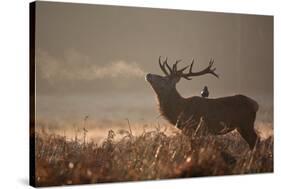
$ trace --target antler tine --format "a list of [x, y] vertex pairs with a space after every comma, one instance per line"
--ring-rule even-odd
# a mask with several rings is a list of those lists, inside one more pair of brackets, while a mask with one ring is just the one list
[[215, 76], [215, 77], [219, 78], [219, 75], [215, 73], [216, 67], [212, 68], [212, 67], [214, 63], [214, 59], [212, 57], [209, 62], [210, 75], [211, 74]]
[[192, 62], [190, 66], [189, 72], [192, 72], [193, 67], [194, 63], [194, 59], [193, 57]]
[[173, 64], [173, 72], [176, 73], [177, 71], [177, 65], [180, 61], [181, 63], [181, 60], [176, 60], [175, 64]]
[[162, 65], [167, 64], [168, 58], [167, 56], [163, 63], [164, 64]]
[[214, 61], [214, 59], [212, 57], [209, 62], [209, 66], [211, 67], [213, 65]]
[[161, 60], [161, 56], [159, 56], [159, 65], [161, 69], [167, 77], [169, 75], [164, 66], [164, 62], [162, 65]]
[[173, 72], [171, 68], [168, 64], [167, 62], [168, 60], [167, 56], [166, 59], [163, 64], [163, 65], [167, 67], [170, 72], [170, 76]]
[[[192, 71], [194, 63], [194, 58], [193, 58], [190, 66], [189, 73], [192, 73]], [[191, 78], [187, 78], [189, 77], [185, 75], [187, 74], [184, 74], [183, 77], [188, 80], [193, 80]]]
[[198, 76], [206, 74], [211, 74], [218, 78], [219, 78], [218, 74], [215, 73], [216, 68], [212, 68], [214, 61], [214, 59], [211, 59], [209, 62], [209, 63], [208, 67], [198, 72], [193, 72], [192, 70], [194, 63], [194, 59], [193, 59], [191, 64], [190, 66], [189, 73], [182, 74], [182, 77], [188, 80], [190, 80], [192, 79], [188, 77], [191, 77]]

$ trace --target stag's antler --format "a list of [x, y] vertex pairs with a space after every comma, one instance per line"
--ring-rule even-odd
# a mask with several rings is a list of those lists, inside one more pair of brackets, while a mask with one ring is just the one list
[[219, 78], [218, 74], [215, 73], [216, 68], [212, 68], [214, 61], [215, 60], [211, 58], [209, 62], [209, 66], [206, 68], [198, 72], [193, 72], [192, 70], [194, 63], [194, 59], [193, 59], [191, 64], [190, 66], [189, 73], [184, 73], [180, 76], [188, 80], [191, 80], [190, 76], [191, 77], [198, 76], [206, 74], [211, 74], [218, 78]]
[[[167, 77], [168, 76], [169, 76], [173, 74], [173, 70], [171, 68], [168, 64], [167, 62], [168, 60], [167, 56], [165, 60], [162, 64], [161, 60], [161, 56], [159, 56], [159, 65], [161, 69]], [[168, 71], [166, 69], [167, 67], [169, 71], [169, 74]]]
[[[191, 80], [190, 76], [191, 77], [198, 76], [206, 74], [211, 74], [218, 78], [219, 78], [218, 74], [215, 73], [216, 68], [212, 68], [214, 61], [214, 59], [210, 59], [208, 67], [198, 72], [194, 72], [192, 71], [194, 63], [194, 58], [192, 61], [191, 65], [189, 65], [179, 70], [177, 70], [177, 64], [182, 61], [180, 60], [176, 60], [171, 69], [167, 62], [168, 61], [167, 57], [163, 63], [161, 61], [161, 55], [159, 58], [159, 64], [161, 69], [167, 77], [168, 76], [175, 76], [182, 77], [188, 80]], [[190, 68], [188, 73], [184, 73], [184, 72], [189, 66]], [[167, 70], [167, 68], [169, 70], [169, 74]]]
[[159, 65], [161, 69], [167, 77], [168, 75], [169, 77], [169, 74], [165, 68], [165, 64], [164, 64], [166, 61], [167, 63], [167, 57], [165, 61], [163, 64], [161, 61], [161, 56], [159, 56]]
[[[168, 64], [167, 62], [168, 60], [167, 56], [165, 60], [162, 64], [161, 60], [161, 56], [159, 56], [159, 65], [161, 69], [167, 77], [168, 76], [176, 76], [174, 75], [180, 76], [180, 74], [182, 74], [185, 69], [189, 67], [190, 66], [187, 66], [179, 70], [177, 70], [177, 64], [182, 60], [176, 60], [175, 64], [173, 64], [172, 69]], [[168, 71], [166, 69], [167, 67]], [[169, 74], [168, 72], [169, 70]]]

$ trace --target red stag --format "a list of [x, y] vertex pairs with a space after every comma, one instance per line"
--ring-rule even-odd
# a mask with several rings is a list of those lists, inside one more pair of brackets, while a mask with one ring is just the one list
[[[215, 72], [216, 68], [212, 68], [214, 60], [210, 60], [208, 67], [198, 72], [193, 72], [194, 59], [190, 65], [180, 69], [177, 68], [177, 64], [181, 61], [177, 60], [171, 68], [167, 62], [167, 58], [162, 64], [161, 57], [159, 57], [159, 64], [162, 71], [164, 72], [165, 76], [155, 75], [150, 73], [146, 75], [146, 79], [150, 84], [155, 92], [159, 103], [159, 108], [162, 115], [171, 123], [181, 130], [185, 130], [190, 127], [190, 120], [197, 125], [203, 120], [209, 133], [217, 135], [221, 134], [225, 134], [236, 129], [248, 144], [251, 149], [253, 149], [258, 138], [254, 128], [254, 124], [258, 107], [257, 102], [247, 96], [241, 95], [237, 95], [212, 99], [195, 96], [187, 98], [183, 98], [176, 90], [176, 85], [180, 80], [182, 78], [189, 80], [193, 77], [210, 74], [218, 78], [218, 76]], [[184, 72], [189, 66], [189, 72], [184, 74]]]

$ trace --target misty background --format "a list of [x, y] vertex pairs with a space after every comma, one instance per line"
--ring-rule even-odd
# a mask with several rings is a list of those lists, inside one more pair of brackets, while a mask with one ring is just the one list
[[184, 97], [199, 95], [205, 85], [209, 86], [210, 98], [214, 98], [236, 94], [243, 94], [251, 97], [258, 101], [262, 111], [272, 114], [273, 102], [273, 17], [267, 16], [232, 14], [141, 8], [47, 2], [36, 2], [36, 61], [36, 119], [54, 120], [56, 121], [65, 120], [69, 121], [82, 120], [87, 114], [91, 120], [108, 120], [123, 121], [127, 118], [134, 122], [144, 122], [157, 120], [159, 116], [154, 93], [144, 78], [146, 73], [162, 74], [158, 65], [158, 56], [168, 57], [168, 62], [172, 65], [178, 58], [183, 60], [178, 66], [189, 65], [193, 57], [195, 61], [194, 71], [205, 68], [212, 57], [215, 61], [214, 65], [221, 79], [208, 75], [194, 78], [190, 81], [182, 79], [177, 86], [179, 93]]

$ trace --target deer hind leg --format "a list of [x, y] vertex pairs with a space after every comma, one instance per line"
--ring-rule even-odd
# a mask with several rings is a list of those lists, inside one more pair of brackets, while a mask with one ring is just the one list
[[251, 150], [253, 150], [253, 148], [254, 148], [257, 141], [258, 137], [254, 129], [254, 127], [253, 122], [251, 125], [247, 124], [245, 124], [241, 125], [241, 126], [238, 130], [238, 131], [243, 138], [248, 144]]

